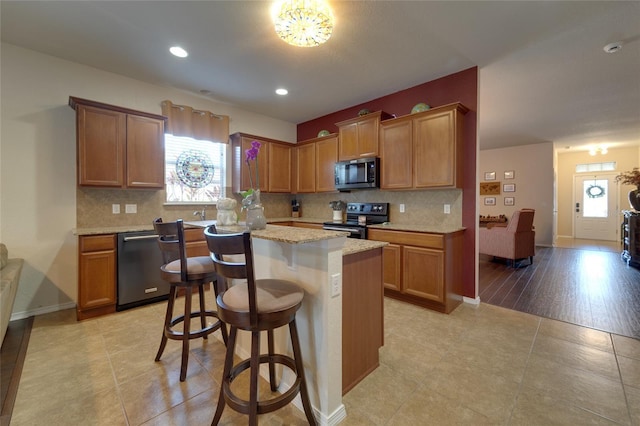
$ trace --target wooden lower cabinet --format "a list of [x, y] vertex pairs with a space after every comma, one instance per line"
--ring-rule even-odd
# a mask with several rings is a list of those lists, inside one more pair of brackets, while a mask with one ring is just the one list
[[293, 222], [291, 226], [302, 228], [321, 229], [323, 228], [323, 224], [321, 223], [298, 222]]
[[343, 257], [342, 345], [342, 386], [344, 395], [369, 374], [379, 366], [379, 349], [383, 344], [384, 329], [383, 320], [382, 248], [347, 255]]
[[461, 262], [463, 238], [463, 231], [441, 234], [385, 230], [369, 228], [368, 239], [372, 240], [390, 242], [383, 250], [383, 259], [384, 295], [390, 297], [448, 314], [462, 302], [462, 275]]
[[204, 228], [193, 228], [189, 229], [185, 229], [185, 243], [188, 257], [205, 256], [210, 256], [210, 254], [206, 241], [204, 234]]
[[116, 306], [117, 264], [116, 234], [101, 235], [79, 236], [79, 279], [77, 313], [77, 319], [80, 320], [110, 313], [115, 312]]

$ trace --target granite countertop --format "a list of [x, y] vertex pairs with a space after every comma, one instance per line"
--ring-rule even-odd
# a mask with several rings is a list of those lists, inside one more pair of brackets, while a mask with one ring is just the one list
[[[446, 228], [436, 225], [401, 224], [388, 223], [379, 225], [369, 225], [370, 228], [375, 229], [442, 234], [453, 233], [467, 229], [462, 227], [450, 227]], [[147, 225], [136, 225], [114, 226], [83, 228], [77, 228], [72, 230], [74, 235], [92, 235], [154, 230], [152, 224]], [[300, 218], [282, 217], [280, 218], [267, 218], [268, 223], [287, 222], [315, 223], [321, 224], [329, 219], [311, 218]], [[196, 227], [206, 227], [217, 222], [214, 220], [206, 220], [204, 221], [185, 221], [185, 226]], [[239, 224], [233, 227], [226, 227], [229, 232], [241, 232], [245, 230], [245, 226]], [[332, 231], [323, 231], [327, 233]]]

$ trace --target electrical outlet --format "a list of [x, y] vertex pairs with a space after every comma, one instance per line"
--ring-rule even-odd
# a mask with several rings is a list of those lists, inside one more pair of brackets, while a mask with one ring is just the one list
[[399, 205], [400, 213], [404, 213], [405, 211], [405, 204], [401, 204]]
[[450, 205], [448, 204], [444, 204], [444, 213], [446, 214], [450, 214], [451, 210], [450, 212]]
[[338, 273], [337, 274], [333, 274], [331, 277], [331, 297], [336, 297], [340, 295], [341, 293], [341, 275], [342, 274]]
[[133, 214], [137, 213], [137, 204], [125, 204], [125, 213], [129, 214]]
[[120, 205], [118, 204], [112, 204], [112, 214], [120, 214]]

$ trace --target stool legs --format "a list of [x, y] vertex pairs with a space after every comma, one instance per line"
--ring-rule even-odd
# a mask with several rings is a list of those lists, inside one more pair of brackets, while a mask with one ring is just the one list
[[[252, 426], [257, 425], [259, 402], [258, 397], [259, 363], [269, 362], [270, 383], [272, 391], [277, 391], [277, 385], [275, 375], [275, 361], [282, 363], [283, 359], [288, 357], [274, 353], [273, 330], [267, 330], [269, 355], [260, 355], [260, 331], [251, 331], [251, 358], [242, 362], [234, 367], [233, 362], [238, 328], [232, 325], [229, 332], [227, 348], [217, 407], [211, 425], [218, 425], [227, 402], [226, 398], [230, 399], [230, 407], [249, 415], [248, 424]], [[303, 361], [295, 319], [288, 324], [293, 348], [294, 360], [283, 363], [294, 370], [298, 377], [299, 391], [307, 421], [313, 426], [317, 425], [310, 402], [305, 378]], [[247, 362], [249, 370], [249, 401], [242, 401], [231, 392], [231, 383], [241, 371], [247, 368]], [[277, 403], [269, 410], [268, 405], [262, 407], [265, 413], [281, 407], [287, 402]]]
[[170, 290], [168, 298], [167, 308], [163, 328], [161, 342], [158, 351], [156, 355], [155, 360], [157, 362], [159, 361], [165, 348], [168, 339], [166, 330], [170, 328], [175, 300], [176, 294], [176, 286], [170, 286]]
[[185, 308], [183, 320], [182, 350], [182, 355], [180, 377], [180, 381], [184, 381], [186, 379], [186, 375], [188, 363], [189, 351], [190, 329], [192, 306], [192, 286], [185, 286]]
[[307, 386], [304, 374], [304, 369], [301, 350], [299, 340], [296, 323], [294, 318], [289, 325], [297, 373], [300, 378], [300, 394], [305, 414], [310, 425], [315, 426], [316, 422], [308, 395]]

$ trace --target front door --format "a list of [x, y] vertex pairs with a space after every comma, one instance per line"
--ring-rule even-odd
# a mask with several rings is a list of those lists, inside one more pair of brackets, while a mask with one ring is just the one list
[[620, 222], [617, 206], [617, 200], [618, 187], [615, 181], [615, 173], [600, 173], [592, 175], [575, 176], [574, 181], [575, 194], [574, 199], [575, 228], [574, 233], [575, 238], [617, 241]]

